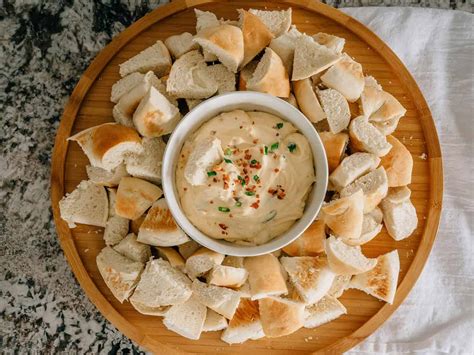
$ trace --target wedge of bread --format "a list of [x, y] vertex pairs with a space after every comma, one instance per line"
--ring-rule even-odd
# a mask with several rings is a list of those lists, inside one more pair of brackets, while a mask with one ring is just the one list
[[198, 340], [203, 330], [207, 312], [206, 306], [200, 303], [196, 297], [192, 296], [184, 303], [174, 305], [167, 311], [163, 320], [163, 324], [170, 330], [186, 338], [194, 340]]
[[115, 210], [117, 215], [126, 218], [133, 220], [141, 216], [156, 200], [162, 196], [162, 190], [155, 185], [141, 179], [130, 177], [123, 177], [117, 189], [116, 204]]
[[342, 315], [347, 313], [347, 310], [342, 303], [335, 298], [330, 296], [324, 296], [319, 302], [305, 307], [305, 315], [304, 328], [315, 328], [327, 323], [336, 319]]
[[334, 280], [326, 296], [337, 298], [341, 297], [344, 291], [348, 288], [349, 288], [349, 284], [352, 277], [352, 275], [337, 275], [334, 279]]
[[234, 256], [230, 255], [226, 255], [222, 263], [223, 266], [228, 266], [236, 268], [244, 268], [244, 257]]
[[232, 72], [225, 66], [222, 64], [215, 64], [207, 67], [208, 75], [214, 79], [218, 83], [218, 88], [217, 93], [220, 94], [236, 91], [236, 75]]
[[281, 59], [271, 48], [267, 47], [263, 56], [259, 62], [251, 78], [247, 81], [246, 86], [247, 90], [257, 91], [270, 94], [276, 96], [286, 98], [290, 95], [290, 84], [288, 75]]
[[204, 101], [201, 99], [185, 99], [187, 107], [190, 112], [191, 110], [202, 102]]
[[296, 41], [297, 38], [303, 34], [297, 30], [295, 26], [292, 26], [289, 31], [284, 33], [270, 42], [269, 47], [277, 53], [282, 60], [288, 73], [292, 73], [293, 67], [294, 54]]
[[[207, 11], [202, 11], [194, 8], [196, 19], [196, 33], [198, 33], [205, 28], [209, 27], [220, 26], [221, 22], [214, 13]], [[206, 62], [211, 62], [219, 60], [216, 55], [211, 53], [204, 49], [202, 49], [203, 57]]]
[[103, 237], [106, 245], [111, 246], [115, 245], [121, 242], [127, 235], [129, 231], [129, 220], [119, 216], [115, 215], [108, 218], [105, 228]]
[[224, 259], [224, 255], [213, 251], [204, 247], [197, 250], [190, 256], [186, 260], [185, 269], [187, 274], [192, 278], [198, 277], [203, 275], [212, 269], [217, 265], [220, 265]]
[[282, 268], [277, 258], [271, 254], [261, 255], [262, 256], [249, 257], [244, 259], [244, 265], [249, 274], [248, 278], [250, 286], [251, 296], [252, 300], [260, 299], [265, 297], [281, 295], [288, 292], [285, 280], [282, 273]]
[[377, 168], [380, 163], [381, 159], [374, 154], [358, 152], [344, 158], [340, 164], [329, 176], [329, 180], [338, 191], [352, 183], [355, 180], [361, 176]]
[[150, 307], [143, 304], [137, 301], [134, 301], [130, 300], [131, 305], [140, 313], [141, 313], [145, 315], [158, 316], [165, 316], [167, 312], [170, 308], [172, 306], [164, 306]]
[[178, 246], [178, 250], [180, 254], [184, 259], [185, 260], [189, 258], [195, 252], [202, 247], [202, 246], [193, 240], [189, 240], [189, 241], [185, 243]]
[[291, 334], [299, 329], [304, 325], [305, 313], [305, 307], [303, 303], [294, 302], [292, 301], [273, 297], [271, 298], [264, 298], [259, 300], [259, 308], [260, 318], [264, 334], [268, 337], [278, 337]]
[[138, 235], [139, 231], [139, 229], [144, 220], [146, 216], [146, 214], [144, 214], [139, 217], [135, 219], [130, 221], [130, 232], [134, 233], [134, 234]]
[[301, 111], [310, 121], [315, 123], [325, 119], [327, 117], [326, 114], [322, 108], [320, 103], [313, 88], [312, 81], [308, 78], [305, 79], [294, 81], [292, 83], [294, 93], [299, 107]]
[[206, 332], [211, 331], [218, 331], [227, 328], [228, 324], [226, 318], [221, 315], [210, 309], [207, 309], [206, 318], [203, 327], [202, 331]]
[[383, 200], [381, 205], [383, 213], [383, 220], [389, 234], [393, 239], [398, 241], [409, 237], [417, 227], [418, 221], [416, 210], [409, 197], [409, 189], [406, 187], [400, 187], [398, 188], [391, 188], [386, 198]]
[[349, 106], [347, 101], [342, 94], [337, 91], [333, 89], [328, 89], [324, 90], [318, 90], [317, 93], [328, 122], [330, 130], [334, 135], [344, 130], [348, 127], [350, 120], [350, 111]]
[[369, 117], [369, 120], [375, 122], [382, 122], [393, 119], [398, 119], [405, 115], [406, 110], [401, 104], [394, 96], [389, 93], [384, 91], [381, 95], [383, 99], [383, 103], [378, 110], [374, 111]]
[[292, 20], [292, 9], [291, 7], [286, 10], [276, 11], [269, 11], [253, 9], [249, 9], [250, 13], [260, 18], [260, 19], [275, 37], [280, 36], [289, 30]]
[[184, 168], [184, 177], [188, 183], [194, 186], [205, 185], [208, 180], [207, 170], [223, 160], [224, 155], [221, 142], [218, 138], [211, 136], [197, 141], [192, 148], [192, 151]]
[[351, 147], [357, 151], [364, 151], [369, 152], [381, 157], [387, 154], [390, 150], [392, 146], [387, 141], [386, 137], [363, 116], [360, 116], [350, 121], [349, 131], [351, 142]]
[[143, 270], [143, 264], [129, 259], [123, 256], [110, 247], [106, 246], [97, 256], [96, 261], [98, 269], [104, 281], [115, 297], [122, 303], [129, 298], [136, 286], [139, 278]]
[[184, 32], [180, 34], [168, 37], [164, 42], [169, 51], [176, 60], [184, 54], [193, 50], [199, 49], [199, 45], [193, 41], [193, 35], [188, 32]]
[[239, 91], [243, 91], [247, 90], [247, 82], [249, 81], [253, 74], [259, 62], [256, 60], [254, 60], [250, 62], [244, 67], [242, 69], [239, 73], [239, 78], [238, 89]]
[[157, 252], [159, 257], [160, 257], [169, 262], [172, 267], [175, 267], [179, 269], [184, 269], [185, 261], [181, 255], [174, 249], [170, 247], [156, 247]]
[[325, 244], [328, 261], [331, 268], [335, 273], [343, 275], [354, 275], [369, 271], [376, 265], [377, 261], [376, 259], [371, 259], [367, 258], [363, 255], [359, 246], [350, 246], [344, 243], [342, 239], [332, 236], [327, 239]]
[[166, 145], [160, 137], [150, 138], [144, 137], [142, 141], [143, 152], [139, 154], [131, 154], [126, 157], [126, 171], [129, 175], [158, 184], [161, 183], [161, 169], [163, 156]]
[[135, 234], [130, 233], [116, 245], [113, 247], [115, 251], [130, 259], [138, 262], [145, 263], [150, 259], [151, 255], [151, 249], [149, 245], [144, 244], [137, 242], [137, 238]]
[[382, 255], [377, 258], [377, 263], [374, 268], [367, 272], [353, 276], [349, 286], [363, 291], [375, 297], [388, 303], [392, 304], [394, 300], [397, 287], [399, 271], [400, 271], [400, 264], [398, 250], [393, 250], [392, 252]]
[[313, 222], [305, 231], [303, 234], [294, 241], [281, 249], [290, 256], [316, 256], [324, 252], [324, 241], [326, 238], [325, 228], [325, 224], [323, 219], [318, 219]]
[[113, 123], [107, 123], [84, 130], [69, 138], [68, 140], [77, 142], [80, 146], [88, 158], [91, 165], [100, 168], [111, 171], [120, 165], [128, 154], [141, 153], [143, 150], [140, 137], [134, 129]]
[[335, 36], [327, 33], [320, 32], [312, 36], [312, 37], [318, 44], [323, 45], [335, 51], [340, 54], [342, 53], [345, 43], [345, 39], [340, 37]]
[[319, 135], [323, 144], [326, 154], [328, 162], [328, 169], [330, 173], [336, 169], [339, 165], [341, 161], [349, 141], [349, 135], [343, 132], [336, 134], [329, 132], [319, 132]]
[[229, 344], [239, 344], [251, 339], [255, 340], [265, 336], [260, 319], [258, 301], [253, 301], [249, 299], [242, 298], [234, 315], [229, 322], [228, 326], [222, 333], [221, 340]]
[[241, 287], [246, 281], [248, 276], [248, 272], [243, 268], [239, 268], [228, 266], [219, 265], [215, 265], [210, 272], [207, 279], [207, 283], [219, 286], [223, 286], [235, 289]]
[[384, 92], [382, 88], [378, 83], [374, 77], [370, 76], [366, 76], [364, 79], [364, 88], [361, 94], [359, 104], [360, 110], [362, 115], [366, 117], [370, 117], [373, 113], [380, 109], [383, 104], [385, 99]]
[[125, 164], [122, 163], [115, 168], [111, 171], [106, 170], [98, 167], [94, 167], [89, 165], [86, 166], [86, 170], [89, 180], [98, 185], [110, 187], [114, 187], [118, 185], [122, 177], [128, 176], [126, 169]]
[[192, 285], [192, 289], [194, 294], [201, 303], [228, 319], [232, 319], [240, 302], [240, 294], [237, 292], [226, 288], [213, 285], [208, 285], [195, 279]]
[[364, 214], [362, 226], [362, 231], [360, 237], [356, 239], [344, 239], [345, 243], [349, 245], [362, 245], [368, 242], [377, 236], [380, 232], [382, 228], [382, 224], [383, 214], [380, 208], [375, 207], [371, 212]]
[[105, 228], [109, 212], [108, 199], [105, 188], [87, 180], [83, 180], [72, 192], [65, 195], [59, 202], [59, 206], [61, 218], [68, 223], [69, 228], [75, 228], [77, 223], [97, 226]]
[[120, 69], [120, 75], [124, 77], [134, 72], [146, 73], [149, 71], [153, 71], [159, 78], [169, 73], [171, 66], [171, 57], [167, 48], [160, 39], [156, 43], [142, 51], [138, 54], [119, 65]]
[[138, 237], [138, 241], [155, 246], [159, 246], [168, 247], [182, 244], [190, 240], [189, 239], [182, 229], [177, 225], [170, 211], [165, 198], [156, 201], [152, 205], [139, 229]]
[[121, 97], [128, 92], [134, 87], [144, 80], [145, 74], [137, 72], [134, 72], [120, 79], [119, 81], [112, 85], [110, 101], [117, 104]]
[[408, 149], [398, 139], [390, 135], [387, 138], [387, 142], [392, 145], [392, 149], [381, 159], [381, 165], [384, 167], [387, 174], [388, 186], [391, 187], [405, 186], [411, 184], [413, 165], [413, 159]]
[[305, 303], [310, 304], [318, 302], [329, 290], [336, 276], [329, 267], [327, 260], [323, 257], [310, 257], [305, 256], [301, 257], [281, 257], [280, 262], [288, 273], [289, 279]]

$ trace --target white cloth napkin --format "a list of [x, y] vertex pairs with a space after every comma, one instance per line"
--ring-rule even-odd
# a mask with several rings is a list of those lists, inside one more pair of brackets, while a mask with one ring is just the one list
[[444, 168], [444, 198], [441, 224], [432, 252], [421, 276], [405, 301], [385, 324], [360, 345], [348, 352], [348, 354], [474, 354], [474, 295], [473, 261], [474, 179], [473, 148], [474, 132], [473, 62], [474, 58], [473, 15], [465, 12], [412, 8], [364, 8], [343, 8], [344, 12], [364, 23], [388, 44], [405, 64], [417, 81], [432, 111], [442, 148]]

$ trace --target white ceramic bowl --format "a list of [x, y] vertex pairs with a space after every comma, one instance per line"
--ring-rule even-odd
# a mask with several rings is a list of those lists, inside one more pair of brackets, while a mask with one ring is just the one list
[[[282, 248], [300, 236], [313, 221], [317, 215], [323, 202], [327, 188], [328, 176], [328, 169], [325, 151], [322, 143], [314, 127], [300, 111], [285, 101], [267, 94], [246, 91], [220, 95], [209, 99], [198, 105], [185, 116], [174, 130], [167, 144], [163, 159], [162, 174], [162, 185], [165, 197], [173, 217], [186, 234], [200, 244], [210, 249], [223, 254], [238, 256], [254, 256], [269, 253]], [[181, 208], [179, 197], [176, 189], [175, 176], [176, 166], [181, 149], [188, 136], [194, 132], [205, 122], [223, 112], [231, 111], [237, 109], [249, 111], [256, 110], [273, 114], [292, 123], [309, 141], [312, 151], [316, 172], [316, 181], [307, 199], [303, 216], [293, 224], [291, 228], [281, 235], [264, 244], [256, 246], [246, 246], [212, 238], [204, 234], [191, 223]]]

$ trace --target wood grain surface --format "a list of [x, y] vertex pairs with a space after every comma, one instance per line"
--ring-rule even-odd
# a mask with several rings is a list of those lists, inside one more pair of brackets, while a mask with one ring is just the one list
[[[415, 283], [429, 255], [437, 230], [441, 211], [443, 183], [441, 154], [437, 135], [430, 111], [416, 83], [399, 59], [381, 40], [362, 24], [335, 9], [315, 1], [274, 1], [270, 2], [187, 0], [177, 0], [156, 10], [142, 18], [119, 35], [100, 53], [85, 72], [66, 105], [56, 138], [52, 162], [51, 193], [53, 212], [61, 245], [75, 275], [87, 295], [107, 319], [127, 336], [148, 350], [158, 353], [214, 353], [218, 352], [256, 354], [301, 354], [314, 352], [339, 353], [348, 350], [374, 332], [399, 306]], [[109, 100], [111, 87], [119, 78], [118, 65], [160, 39], [186, 31], [195, 33], [195, 18], [193, 8], [212, 11], [225, 18], [237, 19], [236, 8], [283, 9], [293, 7], [293, 22], [300, 31], [310, 34], [322, 31], [346, 38], [345, 51], [363, 65], [364, 72], [375, 77], [386, 91], [394, 95], [407, 110], [394, 135], [407, 146], [414, 158], [413, 180], [410, 186], [419, 221], [418, 227], [412, 236], [398, 243], [388, 236], [385, 230], [362, 248], [367, 257], [374, 257], [395, 249], [399, 249], [401, 269], [397, 294], [393, 305], [386, 304], [357, 290], [347, 290], [340, 299], [349, 312], [335, 321], [315, 329], [302, 329], [292, 335], [280, 338], [249, 341], [244, 344], [229, 346], [219, 340], [220, 332], [203, 333], [199, 341], [191, 341], [167, 330], [163, 325], [160, 317], [145, 316], [135, 311], [129, 303], [120, 304], [109, 291], [98, 272], [95, 260], [97, 254], [104, 246], [101, 228], [81, 225], [71, 231], [59, 215], [58, 202], [65, 193], [73, 190], [81, 180], [87, 179], [85, 167], [89, 162], [77, 144], [66, 142], [67, 137], [89, 127], [112, 121], [112, 104]]]

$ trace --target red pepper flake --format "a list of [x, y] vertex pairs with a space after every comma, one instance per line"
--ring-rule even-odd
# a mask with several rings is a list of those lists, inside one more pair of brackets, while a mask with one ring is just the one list
[[242, 165], [244, 168], [248, 166], [248, 163], [244, 162]]
[[228, 215], [230, 216], [228, 217], [233, 218], [233, 215], [231, 214]]
[[185, 187], [182, 189], [185, 191], [187, 191], [187, 188]]
[[238, 127], [241, 129], [243, 129], [243, 126]]
[[251, 156], [253, 155], [246, 153], [244, 157], [244, 159], [249, 160], [253, 157]]
[[254, 123], [256, 122], [252, 121], [252, 125], [256, 124]]
[[220, 228], [224, 230], [224, 231], [227, 230], [228, 226], [222, 223], [218, 224]]
[[228, 183], [224, 181], [223, 186], [224, 190], [227, 190], [229, 187]]
[[255, 144], [259, 143], [258, 142], [258, 139], [254, 139], [253, 142]]
[[261, 163], [259, 162], [257, 162], [253, 164], [250, 164], [251, 169], [252, 168], [259, 169], [261, 168]]
[[257, 200], [257, 201], [251, 204], [250, 207], [255, 208], [253, 209], [258, 209], [259, 207], [259, 200]]
[[279, 173], [277, 172], [281, 171], [277, 168], [275, 168], [274, 171], [275, 173]]
[[248, 174], [248, 169], [244, 168], [243, 171], [244, 174]]
[[269, 190], [268, 188], [268, 193], [272, 195], [273, 197], [277, 192], [275, 189], [271, 188], [270, 188]]
[[181, 158], [184, 158], [186, 156], [183, 154], [182, 153]]
[[225, 181], [229, 181], [229, 175], [225, 174], [223, 176], [223, 180]]
[[261, 196], [258, 194], [256, 194], [256, 198], [259, 198]]
[[247, 186], [250, 180], [250, 178], [247, 174], [244, 178], [245, 184], [246, 182]]
[[215, 202], [212, 200], [210, 200], [209, 203], [212, 204]]
[[211, 187], [211, 184], [208, 184], [208, 187]]
[[276, 133], [277, 138], [280, 134], [278, 133]]
[[286, 195], [287, 194], [283, 191], [282, 191], [278, 193], [277, 198], [280, 200], [284, 199], [284, 198]]

